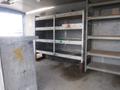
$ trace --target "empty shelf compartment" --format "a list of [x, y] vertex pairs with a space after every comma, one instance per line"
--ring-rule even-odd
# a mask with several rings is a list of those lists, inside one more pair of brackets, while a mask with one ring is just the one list
[[104, 72], [114, 74], [120, 75], [120, 65], [107, 64], [98, 62], [90, 62], [92, 63], [88, 64], [87, 68], [93, 70], [101, 71]]
[[92, 51], [88, 51], [88, 55], [95, 56], [105, 57], [112, 58], [120, 59], [120, 52], [110, 51], [98, 50], [90, 50]]
[[51, 43], [46, 43], [36, 42], [36, 50], [46, 51], [53, 52], [53, 44]]
[[35, 22], [35, 27], [53, 27], [53, 19], [49, 19], [51, 20], [39, 20]]
[[82, 36], [82, 32], [78, 30], [74, 30], [70, 31], [71, 30], [66, 31], [68, 30], [62, 31], [64, 30], [60, 31], [57, 31], [56, 29], [55, 34], [55, 39], [58, 40], [68, 40], [81, 41], [83, 37]]
[[81, 52], [77, 53], [79, 52], [72, 52], [59, 50], [57, 50], [54, 52], [65, 54], [78, 56], [81, 56]]
[[36, 37], [37, 35], [39, 39], [53, 39], [53, 31], [36, 31], [35, 34], [36, 32]]

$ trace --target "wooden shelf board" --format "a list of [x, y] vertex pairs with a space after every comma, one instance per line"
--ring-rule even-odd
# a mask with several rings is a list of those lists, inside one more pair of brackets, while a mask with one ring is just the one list
[[120, 18], [120, 15], [110, 15], [108, 16], [98, 16], [88, 17], [88, 20], [97, 20], [110, 19], [115, 19]]
[[38, 31], [42, 31], [53, 30], [55, 28], [51, 27], [38, 27], [34, 30]]
[[92, 36], [88, 36], [88, 39], [102, 39], [105, 40], [103, 39], [110, 40], [120, 40], [120, 36], [110, 36], [98, 35], [94, 35]]
[[120, 52], [110, 51], [97, 50], [90, 50], [92, 51], [88, 51], [88, 55], [95, 56], [105, 57], [109, 58], [113, 58], [120, 59]]
[[78, 28], [69, 28], [59, 27], [55, 27], [56, 30], [82, 30], [83, 28], [82, 27]]
[[92, 63], [88, 64], [87, 69], [95, 70], [104, 72], [114, 74], [120, 75], [120, 65], [115, 65], [102, 63], [96, 62], [90, 62]]

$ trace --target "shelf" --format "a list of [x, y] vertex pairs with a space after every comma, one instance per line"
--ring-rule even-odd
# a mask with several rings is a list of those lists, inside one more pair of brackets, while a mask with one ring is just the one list
[[[82, 45], [82, 41], [78, 41], [66, 40], [55, 40], [55, 44], [56, 43], [61, 44], [69, 44], [78, 45]], [[36, 39], [36, 43], [37, 42], [49, 43], [53, 43], [54, 41], [54, 40], [50, 39]]]
[[100, 71], [107, 73], [115, 74], [120, 75], [120, 65], [114, 65], [102, 63], [94, 62], [90, 62], [92, 63], [88, 64], [87, 69], [95, 70]]
[[100, 16], [92, 17], [88, 17], [88, 20], [98, 20], [111, 19], [116, 19], [120, 18], [120, 15], [112, 15], [108, 16]]
[[54, 52], [59, 53], [66, 54], [70, 55], [81, 56], [81, 51], [79, 52], [73, 52], [60, 50], [57, 50]]
[[34, 29], [37, 31], [44, 31], [53, 30], [55, 28], [51, 27], [41, 27]]
[[56, 18], [68, 17], [72, 16], [76, 16], [81, 15], [81, 17], [84, 12], [84, 10], [80, 10], [82, 11], [75, 11], [67, 13], [60, 14], [56, 14]]
[[105, 36], [99, 35], [101, 36], [97, 35], [99, 36], [95, 35], [93, 36], [88, 36], [88, 39], [96, 39], [103, 40], [101, 39], [106, 40], [120, 40], [120, 36]]
[[62, 44], [67, 44], [78, 45], [82, 45], [82, 41], [78, 41], [66, 40], [55, 40], [55, 43]]
[[36, 50], [37, 53], [40, 53], [50, 55], [54, 55], [54, 53], [52, 52], [39, 50]]
[[110, 51], [97, 50], [90, 50], [92, 51], [88, 51], [88, 55], [95, 56], [103, 57], [110, 58], [120, 59], [120, 52]]
[[107, 5], [116, 4], [120, 3], [120, 0], [115, 0], [117, 1], [114, 0], [112, 1], [101, 2], [97, 3], [89, 4], [89, 7], [102, 6]]
[[76, 28], [66, 28], [59, 26], [61, 27], [58, 26], [54, 28], [57, 30], [82, 30], [83, 28], [84, 27]]
[[51, 39], [36, 39], [36, 42], [40, 42], [47, 43], [53, 43], [53, 40]]
[[46, 20], [55, 18], [54, 17], [54, 15], [49, 15], [51, 16], [47, 16], [37, 17], [36, 16], [35, 21], [42, 20]]
[[82, 59], [82, 57], [80, 56], [78, 56], [67, 54], [55, 53], [55, 56], [57, 56], [70, 59], [79, 60], [82, 62], [83, 62]]

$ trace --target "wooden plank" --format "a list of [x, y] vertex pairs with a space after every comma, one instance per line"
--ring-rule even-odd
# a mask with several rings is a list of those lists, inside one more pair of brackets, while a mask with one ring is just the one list
[[114, 74], [120, 75], [120, 65], [115, 65], [102, 63], [96, 62], [90, 62], [92, 63], [88, 64], [87, 68], [93, 70], [101, 71], [104, 72]]
[[120, 40], [120, 36], [110, 36], [98, 35], [94, 35], [92, 36], [88, 36], [88, 39], [97, 39], [110, 40]]
[[98, 50], [92, 50], [88, 52], [88, 55], [95, 56], [106, 57], [111, 58], [115, 58], [120, 59], [120, 52], [110, 51]]

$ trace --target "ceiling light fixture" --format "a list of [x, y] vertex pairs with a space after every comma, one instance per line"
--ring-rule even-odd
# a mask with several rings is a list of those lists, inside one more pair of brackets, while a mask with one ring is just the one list
[[40, 2], [42, 0], [37, 0], [35, 1]]
[[31, 14], [38, 13], [48, 10], [55, 8], [56, 7], [52, 6], [50, 7], [46, 7], [37, 9], [30, 11], [26, 12], [26, 14]]

